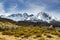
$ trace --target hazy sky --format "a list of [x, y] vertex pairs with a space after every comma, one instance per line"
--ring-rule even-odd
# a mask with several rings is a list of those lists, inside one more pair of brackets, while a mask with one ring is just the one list
[[26, 12], [26, 13], [31, 14], [34, 13], [32, 14], [36, 14], [42, 11], [42, 12], [46, 12], [50, 14], [55, 16], [60, 17], [60, 0], [0, 0], [0, 14], [5, 14], [18, 13], [22, 13]]

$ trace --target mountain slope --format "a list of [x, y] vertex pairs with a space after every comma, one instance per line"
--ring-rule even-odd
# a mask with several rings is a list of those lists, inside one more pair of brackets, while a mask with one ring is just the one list
[[0, 32], [2, 28], [3, 29], [7, 29], [16, 28], [20, 26], [16, 25], [16, 22], [12, 20], [4, 18], [0, 18]]
[[30, 15], [26, 14], [28, 13], [20, 14], [21, 13], [16, 14], [12, 14], [7, 16], [2, 16], [4, 15], [0, 16], [1, 17], [0, 20], [2, 23], [3, 21], [7, 22], [17, 25], [21, 26], [28, 25], [28, 26], [31, 25], [39, 25], [40, 27], [41, 24], [48, 25], [48, 26], [51, 25], [59, 26], [60, 28], [60, 21], [59, 21], [56, 19], [54, 19], [46, 13], [45, 12], [41, 12], [36, 15], [36, 16], [32, 14]]

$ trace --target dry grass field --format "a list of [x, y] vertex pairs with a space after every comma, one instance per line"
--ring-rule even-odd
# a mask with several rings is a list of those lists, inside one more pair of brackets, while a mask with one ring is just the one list
[[17, 29], [12, 31], [10, 30], [6, 30], [2, 32], [1, 32], [0, 36], [0, 40], [60, 40], [60, 32], [55, 30], [49, 30], [37, 27], [21, 27]]

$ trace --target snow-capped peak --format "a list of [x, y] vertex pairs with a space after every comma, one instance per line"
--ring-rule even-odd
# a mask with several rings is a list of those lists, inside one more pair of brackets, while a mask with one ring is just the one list
[[20, 14], [22, 13], [16, 13], [18, 14], [13, 14], [6, 16], [2, 16], [2, 17], [14, 20], [15, 21], [19, 21], [30, 20], [31, 17], [34, 16], [33, 14], [29, 15], [26, 13]]
[[41, 12], [37, 14], [37, 19], [49, 22], [51, 19], [51, 18], [48, 14], [44, 12]]

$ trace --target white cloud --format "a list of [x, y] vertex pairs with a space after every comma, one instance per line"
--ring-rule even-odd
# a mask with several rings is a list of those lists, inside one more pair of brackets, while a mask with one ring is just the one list
[[12, 14], [13, 13], [17, 13], [18, 12], [17, 7], [17, 5], [13, 6], [11, 6], [8, 11], [8, 13]]
[[13, 6], [10, 7], [12, 8], [9, 8], [8, 12], [5, 12], [3, 3], [4, 2], [0, 3], [0, 15], [6, 15], [6, 16], [14, 13], [18, 13], [18, 10], [16, 9], [17, 5]]
[[60, 1], [58, 0], [49, 0], [52, 1], [54, 3], [60, 3]]
[[0, 15], [5, 13], [4, 9], [3, 8], [3, 3], [0, 3]]
[[[11, 6], [11, 9], [10, 7], [7, 13], [5, 13], [5, 12], [3, 3], [0, 3], [0, 15], [3, 14], [3, 15], [7, 15], [17, 13], [22, 13], [27, 12], [28, 14], [32, 14], [36, 15], [38, 13], [42, 11], [42, 12], [46, 12], [50, 14], [48, 15], [54, 16], [58, 18], [60, 18], [60, 12], [54, 11], [48, 11], [45, 6], [38, 5], [30, 3], [30, 4], [26, 6], [29, 6], [29, 8], [25, 10], [19, 10], [17, 9], [17, 5], [13, 6]], [[23, 1], [22, 0], [22, 2], [23, 2]], [[58, 13], [58, 14], [57, 15], [57, 13]]]
[[28, 7], [31, 7], [28, 9], [23, 11], [23, 12], [27, 12], [29, 14], [35, 14], [35, 15], [40, 12], [42, 11], [45, 12], [46, 11], [45, 7], [32, 4]]

